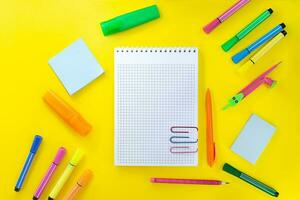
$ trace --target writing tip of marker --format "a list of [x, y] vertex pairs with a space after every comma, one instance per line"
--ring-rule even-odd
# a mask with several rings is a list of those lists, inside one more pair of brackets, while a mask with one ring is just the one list
[[21, 191], [20, 190], [20, 188], [15, 187], [14, 191], [15, 190], [17, 192]]
[[34, 196], [33, 195], [33, 200], [38, 200], [38, 198]]
[[53, 198], [49, 197], [48, 196], [48, 200], [55, 200]]
[[222, 182], [222, 184], [229, 184], [229, 182]]

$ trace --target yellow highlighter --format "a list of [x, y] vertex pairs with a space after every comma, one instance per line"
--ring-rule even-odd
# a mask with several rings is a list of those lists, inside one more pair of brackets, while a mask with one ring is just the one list
[[263, 47], [254, 55], [250, 58], [248, 62], [247, 62], [238, 69], [239, 72], [244, 72], [246, 71], [253, 65], [262, 57], [274, 46], [282, 39], [287, 35], [287, 32], [284, 30], [279, 33], [272, 39]]
[[76, 166], [82, 158], [84, 154], [84, 153], [81, 149], [77, 149], [67, 166], [62, 175], [59, 179], [54, 187], [51, 192], [48, 198], [48, 200], [54, 200], [58, 195], [65, 183], [66, 183], [72, 172]]

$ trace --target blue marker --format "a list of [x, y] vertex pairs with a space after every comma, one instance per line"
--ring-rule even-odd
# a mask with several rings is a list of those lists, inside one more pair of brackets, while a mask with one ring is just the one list
[[251, 53], [253, 51], [260, 47], [262, 45], [269, 40], [274, 37], [279, 33], [286, 27], [284, 23], [282, 23], [280, 24], [270, 31], [253, 43], [245, 49], [241, 51], [232, 57], [232, 61], [236, 64], [238, 63]]
[[34, 157], [39, 147], [41, 142], [42, 142], [42, 137], [38, 135], [36, 135], [33, 142], [28, 156], [22, 170], [16, 185], [15, 187], [15, 191], [17, 192], [20, 191], [21, 188], [26, 176], [28, 172]]

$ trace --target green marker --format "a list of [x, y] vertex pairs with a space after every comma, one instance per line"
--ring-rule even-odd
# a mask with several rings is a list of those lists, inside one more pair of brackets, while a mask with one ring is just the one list
[[224, 51], [226, 52], [228, 51], [236, 44], [253, 30], [270, 16], [273, 12], [273, 11], [270, 7], [269, 9], [265, 11], [251, 22], [238, 33], [233, 37], [226, 42], [221, 46]]
[[106, 36], [126, 30], [134, 27], [152, 20], [156, 19], [160, 17], [160, 14], [158, 9], [156, 5], [152, 5], [152, 6], [147, 7], [128, 13], [122, 15], [109, 20], [101, 23], [102, 33]]
[[225, 171], [241, 179], [259, 189], [275, 197], [278, 197], [279, 193], [274, 189], [272, 187], [268, 186], [265, 184], [246, 174], [242, 172], [230, 165], [226, 163], [225, 163], [223, 167], [223, 171]]

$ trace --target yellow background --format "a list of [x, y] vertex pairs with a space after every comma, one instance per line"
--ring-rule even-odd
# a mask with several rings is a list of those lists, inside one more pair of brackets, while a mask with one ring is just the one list
[[[46, 198], [76, 148], [80, 147], [86, 150], [86, 157], [80, 164], [59, 197], [60, 200], [85, 168], [93, 169], [95, 177], [88, 187], [81, 193], [79, 199], [91, 200], [102, 199], [142, 199], [146, 200], [159, 199], [228, 199], [232, 200], [243, 199], [267, 200], [273, 198], [221, 170], [223, 163], [228, 162], [233, 165], [275, 188], [281, 193], [278, 199], [285, 200], [300, 199], [299, 188], [300, 173], [299, 168], [300, 141], [299, 128], [299, 72], [299, 37], [300, 33], [299, 20], [300, 1], [296, 0], [254, 0], [207, 36], [202, 30], [203, 26], [235, 2], [235, 0], [127, 0], [37, 0], [23, 1], [12, 0], [1, 2], [0, 14], [1, 76], [0, 120], [1, 128], [0, 146], [1, 150], [0, 175], [0, 199], [19, 200], [30, 200], [36, 188], [59, 147], [66, 146], [68, 153], [45, 191], [42, 200]], [[199, 48], [199, 140], [199, 167], [115, 167], [113, 163], [113, 120], [114, 100], [113, 96], [114, 80], [113, 49], [118, 46], [195, 46]], [[49, 66], [47, 60], [79, 38], [83, 38], [105, 70], [105, 74], [73, 96], [69, 96]], [[277, 127], [277, 131], [255, 166], [230, 151], [230, 147], [251, 113], [256, 113]], [[236, 66], [229, 60], [232, 55], [281, 22], [286, 22], [288, 35], [265, 56], [245, 75], [236, 74]], [[100, 22], [129, 11], [141, 8], [152, 4], [157, 4], [161, 13], [160, 19], [116, 35], [104, 37], [99, 26]], [[47, 89], [52, 89], [78, 110], [93, 126], [93, 130], [87, 137], [82, 138], [72, 130], [45, 105], [41, 98]], [[280, 60], [284, 63], [269, 76], [279, 81], [277, 87], [272, 89], [262, 86], [236, 107], [226, 111], [220, 111], [229, 98], [264, 70]], [[215, 138], [217, 145], [217, 161], [212, 169], [206, 164], [204, 94], [207, 87], [211, 88], [213, 93], [215, 117]], [[274, 14], [228, 53], [222, 52], [220, 45], [256, 16], [270, 7], [274, 9]], [[41, 134], [44, 140], [20, 193], [14, 193], [14, 187], [35, 133]], [[205, 178], [229, 181], [229, 185], [224, 186], [174, 185], [150, 184], [149, 177]]]

